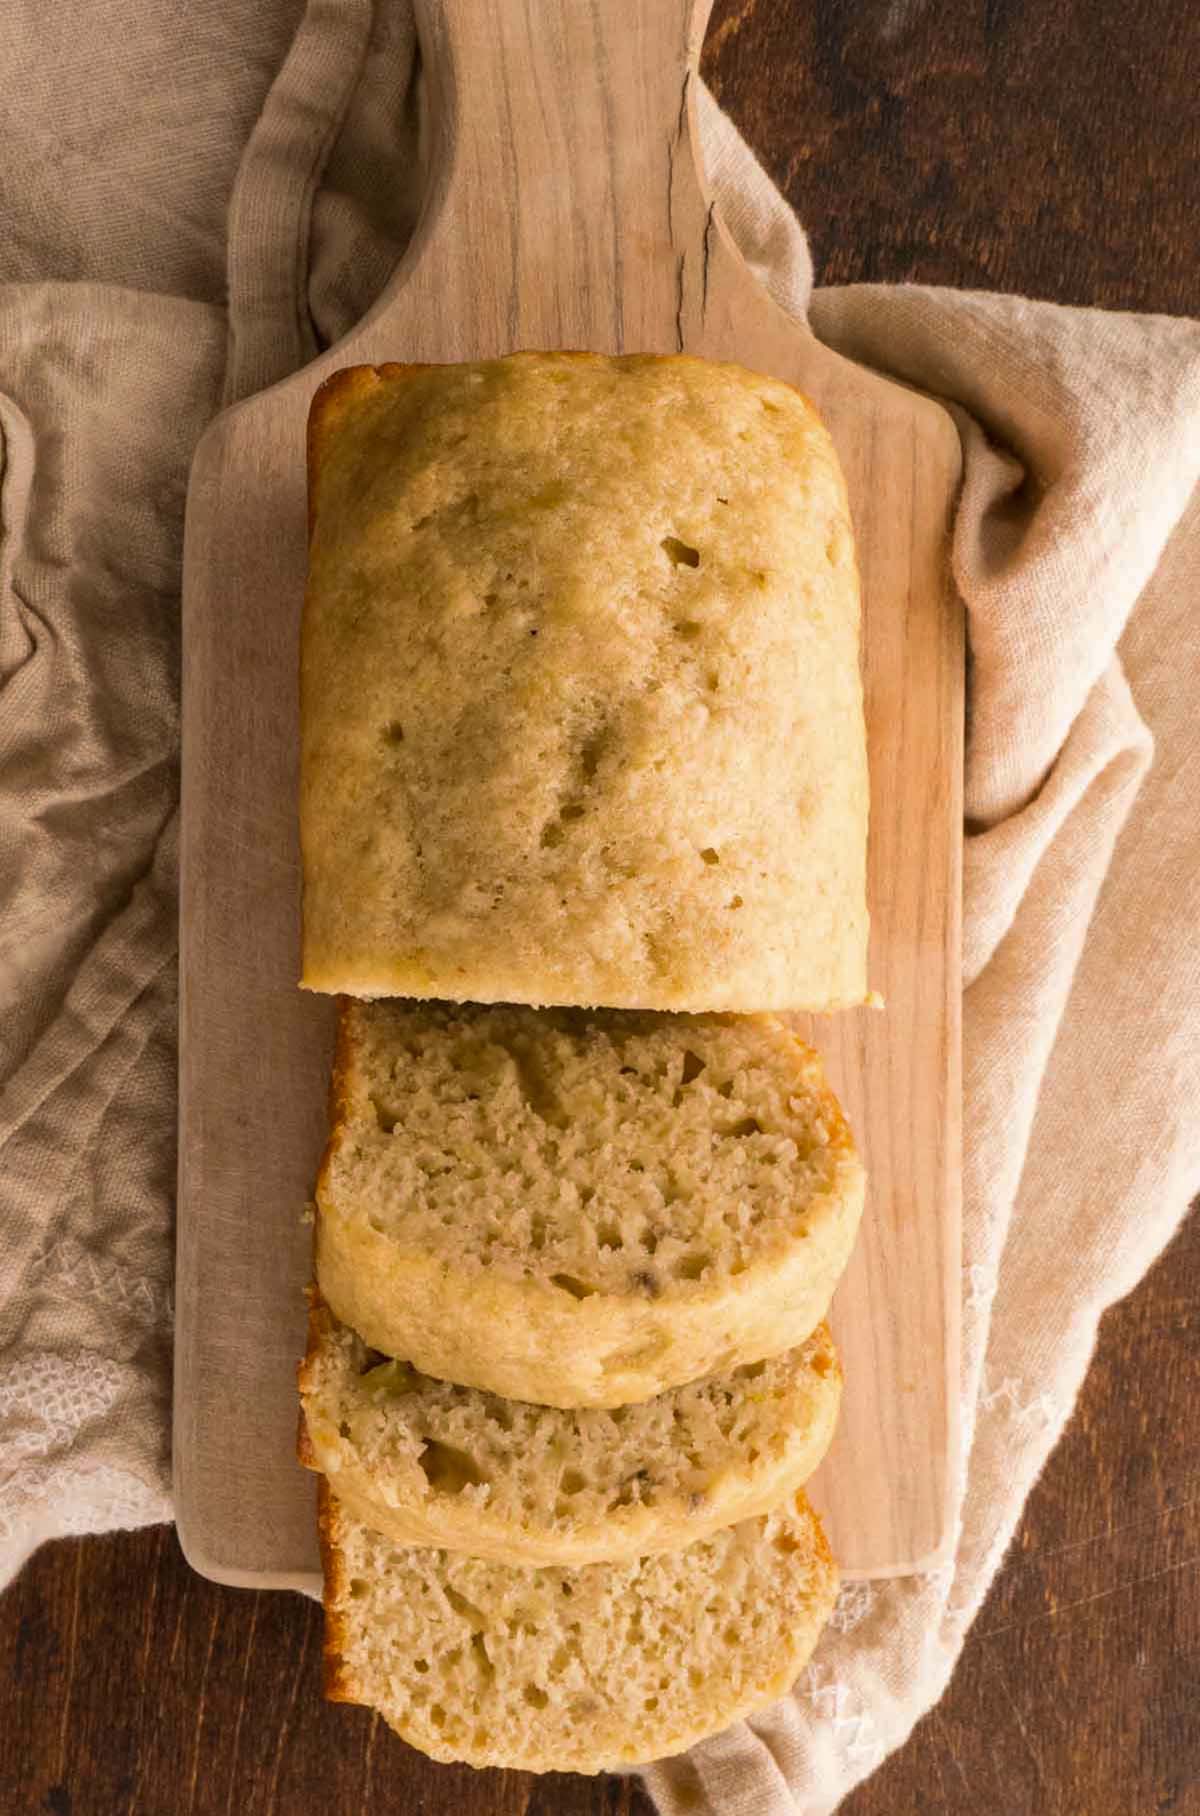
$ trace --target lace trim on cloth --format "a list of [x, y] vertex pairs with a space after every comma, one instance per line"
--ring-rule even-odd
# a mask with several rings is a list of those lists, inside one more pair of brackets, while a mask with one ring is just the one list
[[178, 595], [183, 496], [191, 447], [217, 403], [226, 339], [219, 308], [92, 284], [0, 285], [0, 522], [0, 1151], [0, 1585], [44, 1539], [170, 1518], [168, 1483], [174, 1134]]
[[0, 1576], [6, 1581], [36, 1546], [50, 1538], [138, 1526], [170, 1518], [170, 1501], [163, 1485], [147, 1482], [115, 1463], [91, 1460], [89, 1452], [111, 1413], [138, 1396], [138, 1371], [99, 1354], [29, 1350], [0, 1365]]

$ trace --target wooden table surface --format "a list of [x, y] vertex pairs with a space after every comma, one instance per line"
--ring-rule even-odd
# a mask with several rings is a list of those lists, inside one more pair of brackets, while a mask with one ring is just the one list
[[[707, 78], [809, 225], [818, 270], [826, 281], [913, 280], [1014, 291], [1117, 308], [1196, 313], [1200, 305], [1197, 181], [1200, 8], [1165, 0], [717, 0], [704, 59]], [[842, 1805], [843, 1816], [1185, 1816], [1200, 1811], [1200, 1468], [1196, 1410], [1200, 1368], [1200, 1220], [1193, 1218], [1148, 1278], [1107, 1317], [1077, 1414], [1033, 1496], [946, 1696], [899, 1753]], [[320, 1614], [297, 1597], [221, 1590], [188, 1572], [168, 1529], [46, 1547], [0, 1602], [0, 1813], [66, 1816], [351, 1816], [650, 1816], [637, 1783], [472, 1772], [433, 1766], [405, 1748], [365, 1712], [320, 1703]]]

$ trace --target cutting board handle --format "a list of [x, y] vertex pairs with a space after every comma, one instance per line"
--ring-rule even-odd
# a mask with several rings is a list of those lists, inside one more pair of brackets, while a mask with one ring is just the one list
[[647, 252], [667, 305], [675, 287], [678, 259], [703, 236], [707, 206], [694, 148], [692, 97], [697, 58], [713, 0], [433, 0], [418, 0], [417, 18], [433, 126], [431, 186], [419, 239], [436, 238], [441, 259], [452, 248], [483, 288], [506, 290], [519, 270], [525, 291], [535, 284], [565, 295], [611, 290], [613, 306], [621, 313], [621, 254], [631, 234], [638, 235], [639, 285], [645, 285]]

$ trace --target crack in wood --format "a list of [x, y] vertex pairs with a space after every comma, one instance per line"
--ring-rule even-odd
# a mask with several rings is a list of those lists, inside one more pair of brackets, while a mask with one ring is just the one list
[[708, 294], [711, 240], [714, 223], [715, 201], [710, 201], [707, 212], [703, 240], [701, 313], [702, 318], [706, 315]]
[[674, 238], [674, 193], [676, 152], [678, 148], [686, 142], [687, 128], [687, 98], [691, 74], [690, 70], [685, 72], [681, 89], [680, 107], [677, 114], [674, 134], [667, 141], [668, 180], [667, 185], [668, 228]]

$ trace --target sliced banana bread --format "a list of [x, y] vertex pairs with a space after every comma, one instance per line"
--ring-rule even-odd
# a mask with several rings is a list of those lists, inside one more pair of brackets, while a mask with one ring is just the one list
[[354, 1515], [400, 1543], [440, 1547], [513, 1564], [581, 1564], [632, 1558], [685, 1545], [778, 1504], [812, 1475], [832, 1438], [841, 1392], [840, 1367], [828, 1328], [822, 1324], [805, 1344], [778, 1357], [680, 1387], [638, 1405], [610, 1410], [549, 1408], [443, 1383], [370, 1350], [313, 1295], [308, 1352], [300, 1371], [302, 1410], [301, 1460], [324, 1473], [338, 1498]]
[[401, 1546], [358, 1522], [321, 1483], [321, 1516], [325, 1577], [327, 1696], [375, 1708], [404, 1739], [438, 1760], [538, 1771], [596, 1772], [673, 1755], [784, 1694], [809, 1658], [834, 1603], [838, 1576], [819, 1524], [802, 1493], [773, 1513], [748, 1520], [676, 1551], [616, 1564], [593, 1564], [580, 1569], [516, 1567], [437, 1550]]
[[805, 1341], [823, 1316], [851, 1248], [863, 1204], [864, 1179], [850, 1133], [816, 1054], [773, 1018], [388, 1003], [343, 1003], [335, 1068], [333, 1130], [318, 1184], [317, 1277], [324, 1300], [369, 1345], [436, 1377], [551, 1406], [615, 1406], [776, 1355]]

